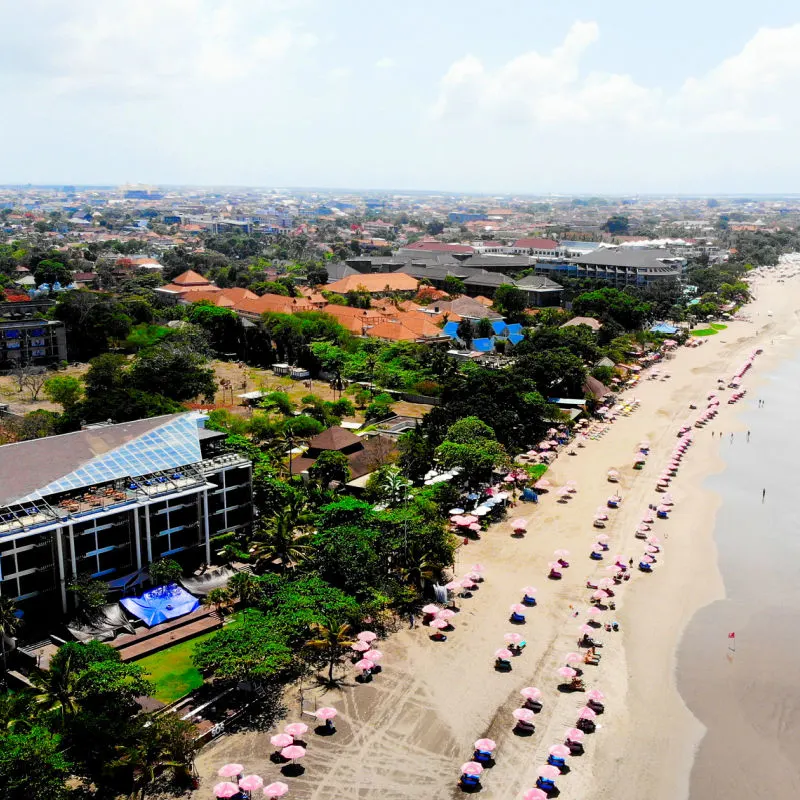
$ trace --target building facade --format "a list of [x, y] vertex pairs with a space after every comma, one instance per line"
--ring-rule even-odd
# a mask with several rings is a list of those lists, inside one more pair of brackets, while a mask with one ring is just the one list
[[65, 329], [62, 322], [53, 320], [26, 320], [0, 321], [0, 371], [11, 369], [19, 365], [47, 365], [67, 361], [67, 346]]
[[150, 563], [165, 556], [176, 559], [189, 569], [211, 561], [216, 536], [249, 528], [253, 520], [251, 462], [237, 454], [220, 452], [220, 435], [199, 427], [196, 414], [183, 413], [115, 425], [96, 426], [76, 433], [0, 446], [0, 595], [11, 598], [24, 609], [37, 614], [70, 611], [69, 583], [80, 574], [105, 580], [118, 589]]

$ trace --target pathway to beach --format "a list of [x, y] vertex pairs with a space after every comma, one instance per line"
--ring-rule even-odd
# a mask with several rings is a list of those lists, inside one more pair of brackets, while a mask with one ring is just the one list
[[[566, 730], [574, 725], [586, 695], [559, 692], [556, 670], [575, 646], [588, 604], [587, 577], [602, 578], [616, 553], [639, 560], [644, 543], [633, 536], [647, 504], [656, 502], [655, 481], [675, 444], [678, 427], [699, 414], [688, 409], [692, 401], [704, 408], [707, 394], [716, 390], [717, 376], [729, 377], [756, 346], [768, 348], [798, 326], [792, 297], [798, 278], [779, 285], [774, 278], [760, 278], [755, 286], [759, 299], [745, 309], [751, 321], [737, 321], [696, 349], [683, 348], [660, 369], [672, 376], [666, 381], [643, 380], [633, 393], [642, 403], [631, 416], [618, 419], [603, 438], [588, 443], [574, 458], [562, 453], [547, 475], [555, 486], [577, 480], [578, 493], [563, 505], [550, 493], [537, 506], [522, 504], [508, 516], [529, 519], [527, 536], [513, 539], [507, 522], [496, 526], [458, 552], [457, 575], [464, 575], [476, 561], [485, 566], [485, 580], [471, 598], [463, 600], [446, 643], [433, 642], [427, 626], [404, 630], [381, 643], [384, 670], [365, 686], [350, 680], [342, 690], [324, 692], [306, 687], [306, 703], [335, 706], [340, 710], [335, 737], [310, 735], [304, 775], [289, 779], [290, 797], [302, 800], [444, 800], [462, 795], [457, 786], [460, 765], [471, 758], [474, 740], [486, 736], [497, 741], [496, 765], [484, 773], [480, 795], [490, 800], [517, 800], [535, 781], [550, 746], [563, 741]], [[676, 502], [674, 514], [652, 527], [664, 543], [652, 576], [637, 572], [616, 590], [617, 610], [603, 615], [620, 623], [620, 633], [598, 633], [604, 644], [600, 665], [584, 667], [586, 686], [604, 692], [606, 712], [597, 718], [598, 730], [585, 738], [585, 755], [567, 759], [572, 771], [558, 780], [561, 800], [665, 800], [687, 796], [692, 754], [704, 730], [684, 705], [674, 685], [674, 654], [685, 624], [698, 608], [723, 595], [712, 534], [717, 500], [700, 486], [704, 477], [720, 468], [718, 450], [736, 430], [735, 406], [728, 406], [726, 389], [718, 418], [703, 430], [694, 430], [694, 441], [670, 490]], [[203, 783], [194, 796], [209, 799], [219, 765], [236, 760], [269, 782], [282, 778], [271, 760], [270, 731], [225, 735], [205, 748], [196, 759]], [[591, 526], [595, 511], [613, 491], [605, 476], [611, 466], [621, 471], [622, 508], [609, 512], [610, 551], [601, 563], [587, 558], [598, 531]], [[531, 737], [514, 736], [511, 712], [522, 704], [519, 689], [534, 685], [543, 691], [543, 707]], [[517, 629], [529, 643], [508, 674], [493, 670], [493, 652], [503, 645], [503, 633]], [[538, 606], [528, 611], [525, 628], [509, 625], [509, 606], [521, 600], [521, 586], [538, 586]], [[547, 565], [557, 547], [571, 551], [562, 581], [547, 581]], [[651, 441], [651, 454], [643, 471], [632, 470], [637, 444], [644, 439]], [[296, 705], [288, 721], [299, 719]], [[763, 368], [756, 358], [754, 373]]]

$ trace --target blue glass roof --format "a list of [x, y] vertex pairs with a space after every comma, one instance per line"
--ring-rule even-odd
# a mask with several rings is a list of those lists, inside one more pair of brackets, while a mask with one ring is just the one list
[[522, 325], [519, 323], [508, 324], [507, 327], [509, 335], [518, 335], [522, 334]]
[[495, 334], [502, 335], [508, 326], [506, 325], [505, 321], [501, 320], [496, 320], [491, 323]]
[[493, 342], [490, 338], [474, 339], [471, 346], [474, 351], [483, 352], [491, 352], [494, 348]]
[[202, 460], [196, 421], [191, 415], [183, 415], [108, 452], [93, 458], [74, 471], [46, 485], [33, 494], [17, 502], [22, 502], [65, 491], [82, 488], [123, 478], [138, 476], [185, 466]]
[[510, 333], [508, 339], [514, 346], [520, 342], [524, 339], [524, 336], [521, 334]]
[[458, 323], [454, 321], [448, 321], [443, 328], [443, 332], [447, 335], [452, 338], [458, 338]]

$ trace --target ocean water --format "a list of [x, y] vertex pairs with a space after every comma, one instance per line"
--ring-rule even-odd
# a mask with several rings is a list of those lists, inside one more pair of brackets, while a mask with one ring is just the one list
[[[782, 363], [747, 395], [748, 407], [739, 417], [746, 430], [724, 435], [719, 445], [727, 469], [708, 480], [707, 486], [723, 498], [714, 529], [720, 566], [727, 597], [699, 611], [687, 627], [678, 655], [677, 670], [678, 688], [691, 711], [708, 728], [692, 768], [690, 800], [761, 800], [800, 799], [800, 526], [800, 356]], [[764, 408], [758, 408], [758, 398], [765, 400]]]

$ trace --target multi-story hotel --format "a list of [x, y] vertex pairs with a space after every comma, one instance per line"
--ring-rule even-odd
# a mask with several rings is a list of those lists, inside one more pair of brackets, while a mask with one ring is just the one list
[[221, 434], [202, 428], [197, 413], [181, 413], [119, 424], [95, 426], [73, 433], [0, 446], [0, 595], [9, 597], [31, 614], [69, 612], [71, 601], [66, 587], [75, 576], [86, 574], [109, 581], [112, 587], [122, 588], [153, 561], [166, 556], [178, 560], [188, 569], [211, 562], [215, 536], [247, 528], [252, 520], [251, 463], [245, 457], [220, 451]]

